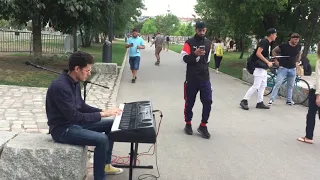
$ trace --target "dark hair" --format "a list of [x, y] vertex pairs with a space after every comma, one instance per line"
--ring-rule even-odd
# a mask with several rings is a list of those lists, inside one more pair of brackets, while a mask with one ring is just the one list
[[293, 33], [289, 36], [292, 38], [300, 38], [300, 35], [297, 33]]
[[85, 67], [89, 64], [93, 64], [94, 63], [93, 56], [86, 52], [78, 51], [76, 52], [74, 52], [71, 56], [70, 54], [69, 61], [69, 71], [73, 71], [77, 65], [78, 66], [81, 68], [83, 68]]
[[217, 43], [221, 43], [221, 40], [219, 39], [217, 39]]
[[135, 28], [131, 31], [133, 32], [137, 32], [139, 31]]

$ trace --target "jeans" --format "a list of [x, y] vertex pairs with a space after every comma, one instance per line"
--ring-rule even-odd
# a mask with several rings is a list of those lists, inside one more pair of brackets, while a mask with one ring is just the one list
[[243, 99], [248, 100], [249, 100], [254, 93], [258, 91], [257, 102], [258, 103], [263, 102], [263, 99], [264, 91], [267, 85], [267, 70], [260, 68], [255, 68], [254, 73], [253, 71], [254, 80], [253, 84], [250, 88], [245, 95]]
[[274, 101], [276, 98], [278, 94], [280, 88], [285, 78], [287, 78], [287, 102], [292, 102], [292, 94], [295, 81], [296, 75], [296, 68], [288, 69], [289, 68], [280, 67], [277, 73], [276, 82], [276, 83], [273, 90], [271, 95], [271, 99], [270, 100]]
[[186, 81], [184, 84], [184, 91], [185, 107], [184, 112], [185, 118], [185, 122], [191, 122], [193, 116], [193, 112], [192, 111], [195, 101], [196, 96], [199, 90], [200, 92], [200, 98], [203, 105], [202, 115], [202, 119], [201, 122], [203, 123], [207, 123], [208, 121], [211, 110], [212, 98], [212, 89], [210, 80], [207, 81], [197, 82]]
[[[51, 134], [53, 139], [57, 142], [60, 143], [85, 146], [86, 145], [91, 146], [95, 146], [94, 153], [94, 180], [106, 180], [105, 169], [105, 164], [111, 164], [111, 160], [113, 145], [113, 141], [108, 140], [108, 134], [110, 133], [114, 119], [104, 119], [94, 124], [83, 126], [73, 125], [68, 128], [61, 134]], [[106, 132], [105, 133], [100, 132]]]
[[131, 71], [132, 70], [139, 70], [140, 62], [140, 56], [137, 56], [133, 57], [129, 57], [129, 62]]

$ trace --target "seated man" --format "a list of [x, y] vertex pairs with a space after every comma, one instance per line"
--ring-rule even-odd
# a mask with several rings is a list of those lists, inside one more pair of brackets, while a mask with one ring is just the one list
[[85, 81], [91, 74], [91, 65], [94, 63], [93, 58], [90, 54], [83, 52], [74, 52], [69, 58], [69, 71], [61, 75], [55, 80], [51, 84], [48, 89], [46, 97], [46, 112], [48, 120], [49, 132], [55, 142], [77, 145], [82, 145], [95, 146], [94, 153], [94, 180], [106, 180], [106, 174], [120, 174], [124, 170], [116, 168], [111, 165], [111, 158], [113, 146], [113, 142], [108, 139], [108, 135], [111, 130], [113, 119], [108, 119], [102, 120], [101, 117], [108, 117], [118, 115], [122, 112], [117, 108], [115, 109], [103, 110], [89, 106], [84, 101], [81, 96], [80, 81]]

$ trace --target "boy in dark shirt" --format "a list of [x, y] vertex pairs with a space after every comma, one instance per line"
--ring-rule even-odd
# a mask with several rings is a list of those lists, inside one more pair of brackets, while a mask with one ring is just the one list
[[289, 41], [281, 44], [273, 49], [272, 51], [272, 55], [274, 56], [278, 55], [285, 56], [290, 56], [288, 57], [283, 57], [279, 59], [275, 59], [275, 65], [279, 67], [279, 69], [277, 73], [276, 82], [276, 83], [272, 92], [270, 100], [268, 104], [270, 106], [272, 105], [278, 94], [279, 89], [281, 86], [285, 78], [287, 79], [287, 99], [286, 104], [290, 105], [294, 105], [294, 103], [292, 99], [292, 93], [296, 76], [296, 67], [300, 61], [301, 57], [301, 45], [298, 44], [300, 38], [299, 34], [295, 33], [293, 33]]
[[277, 35], [276, 29], [272, 28], [268, 30], [267, 31], [267, 38], [262, 40], [259, 44], [258, 48], [255, 50], [255, 54], [252, 56], [252, 60], [255, 61], [255, 69], [253, 73], [254, 78], [254, 82], [250, 89], [247, 92], [240, 103], [241, 108], [245, 110], [249, 110], [248, 103], [248, 101], [252, 95], [256, 92], [258, 92], [258, 94], [256, 108], [261, 109], [269, 109], [269, 107], [265, 105], [263, 101], [263, 97], [264, 91], [267, 85], [267, 69], [271, 67], [273, 64], [268, 60], [269, 56], [269, 51], [270, 43], [276, 39]]
[[55, 80], [51, 84], [48, 89], [46, 99], [46, 112], [48, 120], [49, 131], [54, 141], [68, 144], [86, 146], [84, 145], [95, 146], [94, 155], [94, 180], [105, 180], [106, 178], [105, 174], [120, 174], [124, 170], [116, 168], [111, 165], [111, 158], [113, 146], [113, 142], [108, 137], [113, 124], [113, 119], [109, 119], [101, 120], [102, 117], [108, 117], [118, 115], [122, 112], [119, 108], [114, 109], [104, 110], [89, 106], [84, 101], [81, 96], [80, 81], [85, 81], [91, 74], [91, 66], [93, 63], [93, 58], [90, 54], [83, 52], [74, 52], [69, 59], [69, 72], [61, 75]]

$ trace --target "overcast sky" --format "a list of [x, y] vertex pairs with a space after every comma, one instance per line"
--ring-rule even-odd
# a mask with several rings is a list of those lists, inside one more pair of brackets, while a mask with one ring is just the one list
[[172, 13], [173, 14], [179, 17], [192, 17], [192, 14], [195, 14], [194, 10], [194, 6], [197, 4], [197, 0], [144, 0], [145, 7], [148, 9], [146, 11], [142, 11], [142, 15], [145, 16], [154, 16], [167, 13], [168, 5], [170, 5], [170, 9]]

